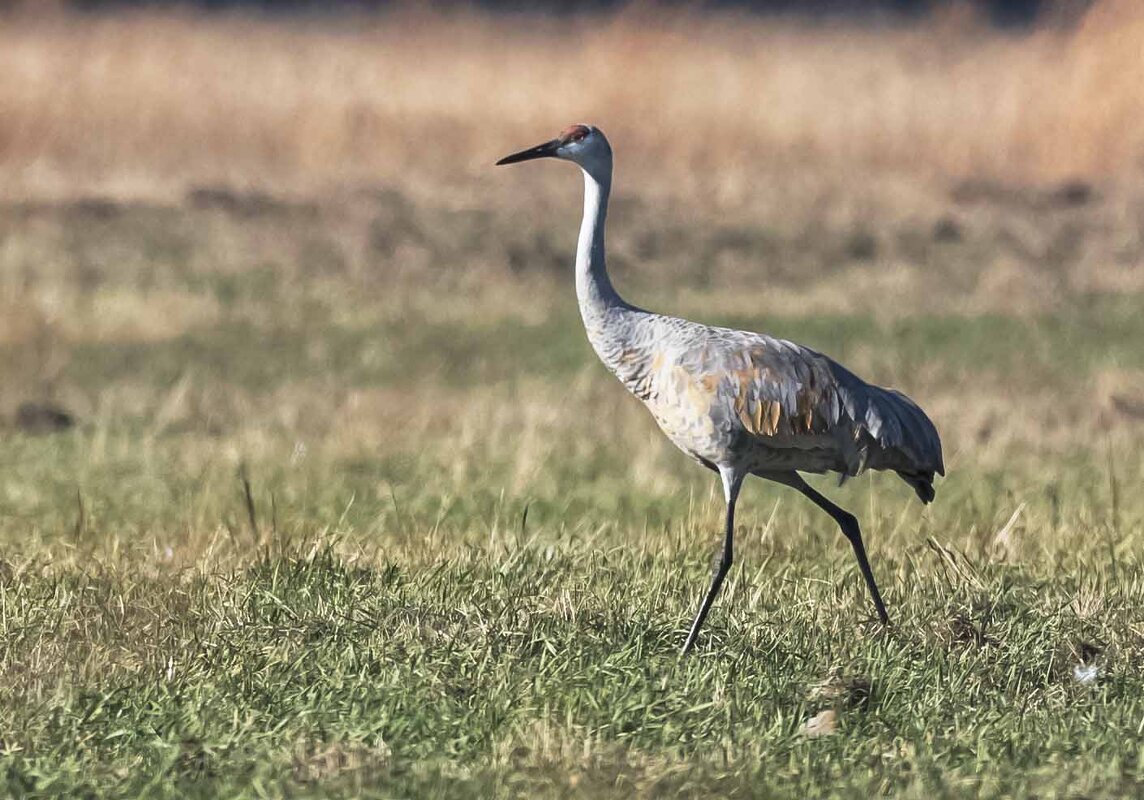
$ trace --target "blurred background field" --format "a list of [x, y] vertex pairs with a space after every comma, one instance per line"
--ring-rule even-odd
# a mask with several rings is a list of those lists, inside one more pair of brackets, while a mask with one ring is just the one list
[[[940, 5], [913, 16], [799, 15], [639, 5], [598, 13], [508, 14], [466, 6], [329, 14], [20, 8], [0, 13], [0, 701], [0, 758], [7, 792], [209, 796], [213, 794], [700, 795], [1111, 796], [1139, 791], [1144, 514], [1144, 260], [1144, 8], [1128, 0], [1052, 5], [1025, 27], [998, 27], [974, 4]], [[664, 442], [646, 413], [595, 361], [581, 331], [570, 274], [582, 185], [569, 165], [492, 169], [496, 157], [543, 140], [574, 120], [600, 124], [618, 154], [608, 260], [619, 291], [641, 306], [789, 337], [832, 355], [868, 379], [904, 389], [930, 412], [944, 438], [949, 475], [929, 509], [884, 475], [821, 487], [860, 516], [897, 629], [877, 632], [846, 544], [816, 510], [777, 489], [751, 484], [741, 507], [739, 561], [697, 658], [678, 665], [674, 656], [716, 546], [721, 504], [713, 479]], [[808, 739], [802, 723], [824, 709], [837, 715], [835, 735]], [[57, 431], [25, 404], [67, 411]], [[1092, 685], [1075, 678], [1074, 667], [1098, 669]]]
[[610, 14], [496, 16], [462, 8], [448, 15], [407, 9], [382, 15], [309, 15], [262, 18], [133, 12], [95, 16], [8, 17], [0, 38], [4, 194], [64, 193], [92, 187], [126, 196], [174, 194], [201, 182], [301, 190], [381, 181], [460, 202], [486, 183], [488, 158], [524, 131], [548, 131], [556, 120], [590, 118], [606, 129], [622, 153], [626, 190], [688, 198], [731, 209], [775, 195], [757, 186], [803, 173], [861, 181], [871, 173], [1029, 181], [1120, 178], [1137, 171], [1144, 138], [1137, 120], [1144, 84], [1138, 46], [1144, 21], [1135, 2], [1112, 0], [1072, 14], [1047, 14], [1042, 27], [1018, 31], [990, 29], [969, 3], [945, 7], [915, 24], [851, 24], [794, 17], [760, 19], [745, 12], [630, 7]]

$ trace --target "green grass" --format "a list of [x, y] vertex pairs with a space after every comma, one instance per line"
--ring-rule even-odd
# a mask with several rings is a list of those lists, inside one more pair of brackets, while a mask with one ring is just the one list
[[[1141, 297], [1080, 294], [1037, 314], [887, 314], [884, 309], [748, 315], [712, 289], [708, 319], [787, 335], [835, 355], [869, 376], [904, 387], [935, 414], [951, 471], [926, 509], [892, 476], [815, 483], [859, 517], [895, 626], [879, 628], [847, 544], [827, 518], [791, 491], [753, 480], [742, 495], [735, 568], [691, 658], [677, 656], [719, 540], [721, 505], [713, 478], [662, 441], [648, 415], [593, 360], [574, 312], [570, 276], [485, 275], [455, 296], [440, 290], [457, 243], [428, 240], [429, 266], [421, 281], [366, 271], [295, 217], [252, 232], [212, 216], [144, 210], [116, 216], [112, 248], [106, 220], [88, 227], [63, 213], [35, 228], [11, 224], [2, 286], [41, 316], [25, 327], [0, 328], [4, 407], [48, 393], [79, 413], [76, 429], [43, 437], [7, 428], [0, 445], [0, 790], [11, 796], [223, 797], [304, 796], [581, 797], [684, 796], [1118, 797], [1143, 792], [1144, 646], [1144, 432], [1110, 397], [1133, 394], [1144, 369]], [[98, 311], [100, 292], [131, 302], [141, 334]], [[826, 710], [837, 715], [833, 734], [808, 738], [805, 723]], [[1077, 681], [1075, 667], [1096, 665], [1095, 682]], [[513, 298], [525, 298], [543, 313], [519, 314]], [[676, 278], [656, 290], [667, 311]], [[158, 296], [182, 298], [175, 306], [152, 307]], [[250, 478], [253, 520], [240, 475]]]
[[[968, 581], [921, 545], [878, 561], [898, 623], [890, 632], [872, 626], [857, 577], [849, 566], [799, 542], [783, 555], [749, 546], [696, 656], [680, 661], [675, 653], [703, 576], [693, 544], [568, 539], [507, 536], [502, 547], [382, 545], [366, 567], [317, 542], [301, 542], [235, 570], [201, 570], [104, 564], [98, 557], [62, 570], [31, 563], [6, 576], [2, 596], [6, 675], [5, 784], [8, 792], [104, 792], [153, 796], [189, 796], [253, 792], [489, 795], [564, 791], [621, 796], [635, 789], [796, 796], [819, 792], [862, 797], [878, 791], [1006, 796], [1138, 793], [1142, 695], [1138, 611], [1144, 601], [1144, 572], [1138, 562], [1121, 563], [1115, 576], [1099, 573], [1100, 554], [1070, 559], [1068, 568], [966, 565]], [[807, 740], [799, 731], [807, 717], [832, 706], [839, 710], [839, 730], [831, 737]], [[1101, 675], [1095, 686], [1076, 683], [1071, 670], [1089, 644], [1100, 648]], [[1094, 618], [1079, 617], [1076, 596], [1093, 591], [1105, 605]], [[816, 698], [812, 687], [824, 681], [837, 688], [838, 698]]]

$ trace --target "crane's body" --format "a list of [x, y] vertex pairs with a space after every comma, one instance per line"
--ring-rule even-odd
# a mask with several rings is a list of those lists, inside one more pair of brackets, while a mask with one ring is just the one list
[[944, 475], [940, 439], [931, 421], [915, 403], [900, 392], [867, 384], [837, 363], [812, 349], [759, 333], [715, 327], [643, 310], [624, 301], [612, 286], [605, 265], [604, 233], [612, 171], [612, 152], [606, 139], [597, 128], [575, 124], [549, 143], [503, 158], [498, 165], [543, 157], [563, 158], [581, 165], [585, 180], [585, 201], [576, 259], [576, 288], [588, 340], [604, 364], [646, 406], [667, 437], [681, 450], [722, 477], [727, 508], [722, 556], [708, 592], [693, 623], [683, 652], [689, 651], [731, 564], [735, 505], [743, 479], [752, 474], [795, 488], [830, 514], [851, 542], [882, 622], [889, 621], [865, 554], [857, 520], [807, 485], [798, 472], [835, 472], [852, 477], [868, 469], [893, 470], [912, 486], [923, 503], [932, 501], [934, 473]]
[[933, 498], [932, 480], [941, 463], [926, 459], [940, 446], [932, 424], [911, 400], [897, 391], [871, 386], [825, 356], [794, 343], [760, 334], [710, 326], [633, 309], [612, 312], [620, 327], [636, 332], [620, 338], [620, 347], [612, 347], [612, 338], [597, 337], [592, 341], [602, 361], [636, 397], [643, 401], [667, 437], [680, 449], [705, 466], [732, 465], [747, 473], [767, 473], [788, 470], [856, 476], [866, 469], [896, 470], [927, 501]]

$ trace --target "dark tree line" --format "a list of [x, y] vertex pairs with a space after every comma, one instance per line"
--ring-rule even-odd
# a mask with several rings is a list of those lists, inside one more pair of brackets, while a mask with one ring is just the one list
[[[944, 4], [945, 0], [710, 0], [699, 3], [688, 3], [688, 7], [729, 8], [744, 9], [764, 14], [773, 13], [856, 18], [910, 18], [924, 16]], [[263, 12], [297, 13], [334, 13], [347, 10], [380, 10], [393, 4], [384, 0], [68, 0], [66, 4], [82, 9], [95, 10], [118, 6], [194, 6], [207, 9], [256, 9]], [[1090, 0], [971, 0], [972, 4], [980, 7], [998, 25], [1019, 26], [1032, 23], [1047, 9], [1065, 4], [1084, 5]], [[541, 0], [534, 2], [519, 0], [469, 0], [482, 7], [509, 12], [533, 12], [563, 14], [616, 8], [624, 5], [624, 0]], [[458, 0], [447, 0], [433, 4], [444, 8], [467, 4]]]

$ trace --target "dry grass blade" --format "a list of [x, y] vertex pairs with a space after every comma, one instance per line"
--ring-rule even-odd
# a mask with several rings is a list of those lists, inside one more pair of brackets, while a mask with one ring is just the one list
[[238, 472], [243, 494], [244, 504], [251, 533], [254, 542], [261, 543], [262, 539], [257, 517], [256, 507], [245, 461], [240, 463]]
[[955, 586], [963, 584], [968, 584], [976, 589], [984, 589], [984, 583], [967, 557], [955, 548], [949, 545], [942, 545], [932, 537], [928, 537], [927, 546], [938, 557], [939, 561], [946, 573], [947, 579], [951, 585]]

